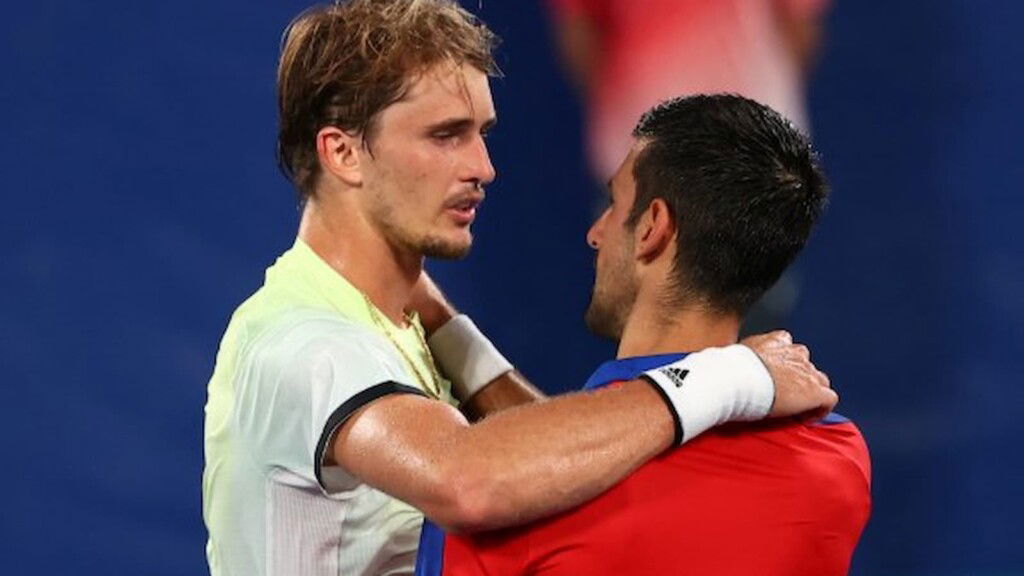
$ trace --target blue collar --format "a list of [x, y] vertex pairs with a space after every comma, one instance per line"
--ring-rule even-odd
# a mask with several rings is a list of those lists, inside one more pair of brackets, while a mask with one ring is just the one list
[[643, 372], [687, 357], [685, 353], [666, 354], [632, 357], [607, 361], [600, 365], [584, 385], [583, 390], [591, 390], [603, 387], [613, 382], [636, 379]]

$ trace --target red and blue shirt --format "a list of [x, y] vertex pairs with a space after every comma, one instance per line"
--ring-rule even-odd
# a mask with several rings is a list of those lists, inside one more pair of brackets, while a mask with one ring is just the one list
[[[523, 527], [470, 535], [447, 535], [427, 520], [423, 526], [416, 572], [417, 576], [594, 575], [653, 574], [830, 576], [847, 574], [853, 551], [870, 514], [870, 462], [865, 441], [852, 422], [833, 413], [815, 422], [786, 419], [729, 424], [710, 430], [682, 447], [665, 452], [592, 501], [573, 510]], [[591, 377], [584, 389], [592, 389], [638, 377], [643, 371], [680, 359], [683, 354], [638, 357], [606, 362]]]

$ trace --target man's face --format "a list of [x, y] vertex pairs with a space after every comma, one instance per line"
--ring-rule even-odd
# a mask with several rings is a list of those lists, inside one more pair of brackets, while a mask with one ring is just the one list
[[451, 259], [464, 257], [473, 242], [470, 227], [475, 217], [477, 207], [484, 197], [483, 187], [496, 177], [483, 137], [495, 121], [495, 111], [486, 74], [470, 66], [456, 67], [449, 62], [431, 67], [413, 80], [406, 96], [380, 113], [375, 130], [369, 140], [370, 155], [365, 155], [363, 174], [369, 218], [395, 247], [426, 256]]
[[637, 296], [638, 284], [635, 267], [633, 227], [626, 224], [635, 198], [635, 182], [633, 176], [633, 168], [636, 156], [643, 146], [637, 143], [631, 150], [609, 183], [610, 202], [604, 213], [594, 222], [587, 235], [588, 242], [596, 251], [596, 272], [591, 301], [585, 317], [588, 328], [595, 334], [617, 340], [621, 338], [625, 325]]

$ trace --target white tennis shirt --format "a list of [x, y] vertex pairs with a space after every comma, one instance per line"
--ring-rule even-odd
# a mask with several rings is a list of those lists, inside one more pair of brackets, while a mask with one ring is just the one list
[[204, 518], [209, 532], [207, 556], [212, 576], [329, 576], [412, 574], [423, 515], [410, 506], [364, 484], [337, 466], [321, 466], [333, 433], [353, 411], [386, 394], [415, 392], [451, 402], [450, 384], [443, 380], [425, 391], [393, 343], [400, 345], [421, 375], [431, 374], [429, 353], [423, 347], [416, 323], [402, 329], [386, 321], [390, 339], [375, 321], [362, 294], [324, 262], [300, 240], [267, 271], [265, 284], [234, 312], [222, 342], [208, 390], [205, 431], [206, 466], [203, 477]]

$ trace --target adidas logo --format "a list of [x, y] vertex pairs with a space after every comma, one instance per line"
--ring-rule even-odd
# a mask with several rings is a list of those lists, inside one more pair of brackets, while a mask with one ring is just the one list
[[674, 382], [677, 388], [682, 387], [685, 379], [689, 373], [689, 370], [671, 366], [660, 369], [660, 372]]

